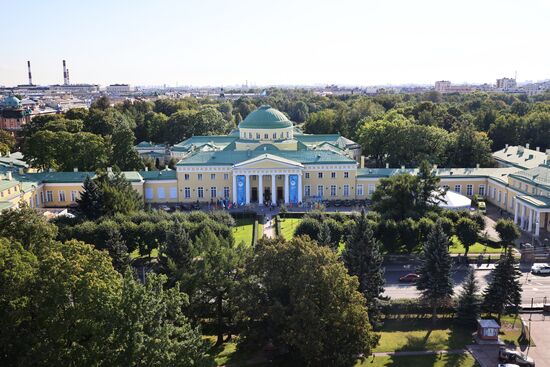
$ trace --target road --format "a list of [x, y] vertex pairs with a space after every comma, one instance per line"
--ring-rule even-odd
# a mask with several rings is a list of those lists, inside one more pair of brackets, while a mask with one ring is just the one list
[[[395, 299], [416, 298], [420, 295], [415, 287], [414, 283], [400, 283], [398, 278], [411, 272], [411, 268], [406, 268], [403, 266], [392, 265], [394, 266], [387, 266], [385, 276], [386, 281], [385, 290], [385, 295]], [[531, 274], [527, 269], [522, 269], [522, 275], [520, 280], [523, 286], [522, 300], [522, 304], [527, 304], [531, 302], [532, 297], [535, 303], [541, 303], [544, 296], [547, 297], [550, 303], [550, 276], [540, 276]], [[454, 283], [455, 295], [460, 292], [463, 282], [467, 274], [467, 268], [453, 269], [452, 279]], [[491, 271], [487, 270], [476, 270], [475, 275], [479, 285], [482, 291], [486, 287], [491, 278]]]

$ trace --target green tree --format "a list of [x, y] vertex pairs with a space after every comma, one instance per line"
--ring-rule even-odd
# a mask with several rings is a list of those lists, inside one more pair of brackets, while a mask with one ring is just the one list
[[457, 321], [462, 324], [470, 326], [474, 326], [480, 314], [481, 304], [481, 298], [479, 294], [479, 288], [474, 271], [470, 269], [458, 298], [456, 314]]
[[458, 129], [451, 134], [449, 143], [447, 147], [447, 155], [448, 159], [446, 163], [447, 167], [475, 167], [477, 163], [484, 167], [491, 167], [494, 163], [491, 148], [491, 141], [485, 132], [476, 131], [472, 125], [468, 123], [464, 123], [459, 125]]
[[375, 328], [380, 327], [381, 323], [381, 300], [384, 289], [384, 272], [382, 267], [383, 257], [380, 250], [380, 243], [374, 236], [373, 229], [363, 210], [360, 217], [355, 220], [355, 224], [346, 242], [346, 246], [342, 256], [344, 262], [350, 275], [357, 276], [359, 282], [359, 286], [358, 290], [365, 296], [367, 303], [369, 319]]
[[102, 198], [102, 192], [97, 182], [87, 175], [83, 184], [83, 190], [80, 196], [76, 201], [77, 205], [76, 209], [80, 216], [93, 220], [98, 219], [102, 214], [101, 202]]
[[419, 278], [416, 283], [416, 287], [421, 293], [423, 299], [431, 305], [432, 309], [432, 321], [435, 325], [437, 318], [437, 308], [442, 305], [448, 302], [453, 294], [453, 289], [451, 275], [451, 258], [448, 251], [449, 241], [440, 223], [436, 223], [433, 229], [430, 233], [424, 245], [422, 264], [418, 270]]
[[499, 236], [504, 247], [509, 246], [513, 246], [514, 242], [520, 237], [521, 233], [518, 227], [513, 220], [501, 218], [497, 222], [495, 228]]
[[336, 120], [336, 111], [328, 109], [317, 112], [311, 113], [308, 117], [306, 123], [305, 121], [304, 129], [306, 133], [317, 134], [325, 134], [336, 133], [335, 128], [333, 124]]
[[27, 206], [21, 207], [23, 208], [6, 210], [0, 212], [0, 237], [4, 237], [20, 244], [28, 251], [34, 251], [36, 247], [41, 247], [48, 243], [52, 240], [56, 238], [58, 231], [56, 226], [46, 220], [46, 218]]
[[458, 221], [455, 226], [455, 231], [458, 238], [462, 243], [465, 249], [465, 256], [467, 256], [470, 247], [477, 242], [478, 238], [478, 234], [480, 230], [478, 223], [471, 219], [466, 217], [461, 217]]
[[13, 135], [8, 132], [4, 130], [0, 130], [0, 154], [4, 155], [12, 151], [15, 146], [15, 139]]
[[121, 170], [126, 171], [138, 170], [143, 169], [143, 162], [137, 151], [134, 149], [135, 139], [133, 131], [126, 125], [120, 125], [115, 127], [111, 141], [113, 145], [111, 164], [119, 167]]
[[246, 268], [245, 281], [241, 282], [240, 304], [241, 316], [244, 328], [239, 338], [241, 347], [262, 347], [270, 340], [278, 347], [288, 346], [292, 358], [301, 365], [314, 366], [326, 365], [335, 366], [347, 366], [353, 364], [358, 353], [369, 354], [375, 341], [372, 333], [364, 298], [357, 290], [359, 286], [357, 278], [349, 276], [345, 267], [334, 252], [324, 246], [320, 246], [305, 237], [297, 237], [288, 242], [283, 239], [259, 241], [255, 254]]
[[493, 272], [493, 277], [488, 286], [484, 292], [484, 296], [483, 307], [486, 312], [491, 313], [496, 312], [499, 320], [505, 310], [506, 306], [510, 306], [517, 310], [521, 302], [521, 295], [522, 287], [520, 281], [521, 272], [516, 267], [516, 261], [510, 247], [499, 260]]
[[416, 206], [418, 194], [418, 181], [415, 176], [405, 173], [401, 173], [388, 178], [381, 179], [380, 182], [372, 196], [372, 206], [374, 210], [380, 213], [387, 218], [391, 218], [397, 221], [410, 217], [417, 217]]

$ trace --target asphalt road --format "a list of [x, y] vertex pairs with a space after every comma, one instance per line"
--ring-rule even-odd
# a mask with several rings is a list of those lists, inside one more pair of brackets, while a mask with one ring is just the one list
[[[415, 287], [414, 283], [401, 283], [398, 278], [409, 273], [414, 269], [401, 266], [387, 266], [385, 274], [386, 283], [385, 288], [385, 295], [395, 299], [417, 298], [419, 294]], [[522, 273], [521, 282], [523, 286], [522, 300], [522, 304], [527, 304], [531, 302], [532, 297], [535, 303], [542, 303], [544, 297], [548, 297], [548, 302], [550, 302], [550, 276], [540, 276], [531, 274], [527, 269], [523, 269]], [[462, 287], [462, 284], [467, 274], [467, 268], [457, 268], [453, 270], [452, 278], [453, 278], [455, 294], [459, 293]], [[477, 270], [475, 273], [481, 291], [486, 287], [491, 278], [491, 270]]]

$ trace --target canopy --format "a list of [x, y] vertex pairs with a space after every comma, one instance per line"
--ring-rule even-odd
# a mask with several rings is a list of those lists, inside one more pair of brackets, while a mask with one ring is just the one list
[[[442, 200], [441, 200], [436, 204], [440, 207], [446, 209], [456, 210], [469, 209], [471, 205], [471, 200], [467, 197], [453, 191], [447, 190], [447, 191]], [[436, 194], [434, 191], [434, 197]]]

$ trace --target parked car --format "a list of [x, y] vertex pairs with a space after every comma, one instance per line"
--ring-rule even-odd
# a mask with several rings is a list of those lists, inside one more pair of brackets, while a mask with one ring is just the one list
[[511, 362], [521, 367], [535, 367], [535, 363], [533, 359], [526, 355], [521, 352], [503, 347], [499, 347], [499, 360], [502, 362]]
[[478, 203], [478, 209], [481, 213], [486, 214], [486, 206], [485, 202], [481, 201], [479, 202]]
[[415, 282], [420, 276], [417, 274], [413, 273], [409, 273], [409, 274], [403, 276], [399, 278], [399, 281], [402, 282]]
[[534, 264], [531, 269], [531, 273], [541, 275], [550, 274], [550, 265], [546, 264]]
[[511, 364], [509, 363], [501, 364], [499, 362], [498, 367], [520, 367], [520, 366], [516, 364]]

